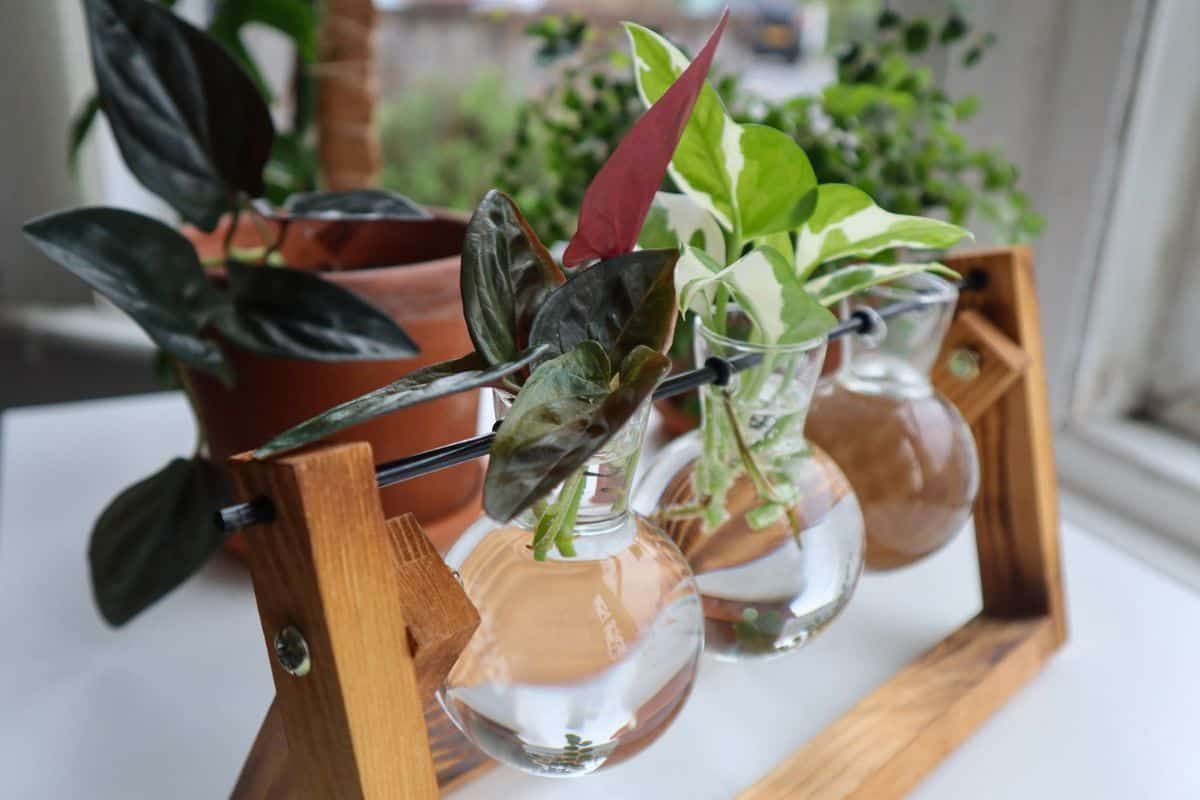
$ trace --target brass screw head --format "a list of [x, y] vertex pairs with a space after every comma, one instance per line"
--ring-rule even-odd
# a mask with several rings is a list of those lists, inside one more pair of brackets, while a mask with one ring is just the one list
[[297, 627], [289, 625], [277, 632], [274, 641], [274, 649], [278, 662], [283, 669], [290, 674], [297, 677], [302, 677], [308, 674], [311, 668], [311, 664], [308, 644]]
[[979, 376], [981, 369], [981, 357], [977, 350], [967, 347], [961, 347], [953, 350], [948, 357], [947, 367], [950, 374], [961, 380], [968, 381], [973, 380]]

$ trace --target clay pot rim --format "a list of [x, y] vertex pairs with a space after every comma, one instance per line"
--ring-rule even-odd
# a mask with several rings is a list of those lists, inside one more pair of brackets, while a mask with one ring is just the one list
[[[433, 259], [356, 267], [306, 267], [284, 264], [280, 268], [291, 269], [356, 284], [359, 279], [392, 277], [397, 272], [440, 273], [451, 262], [458, 264], [461, 258], [461, 245], [457, 252]], [[458, 223], [465, 228], [471, 217], [470, 213], [459, 210], [441, 207], [425, 207], [433, 217], [425, 222]], [[190, 223], [184, 223], [178, 227], [195, 249], [197, 238], [213, 236], [227, 220], [234, 216], [228, 212], [222, 216], [217, 228], [212, 232], [203, 231]], [[370, 220], [341, 220], [345, 224], [359, 224], [364, 226], [389, 224], [412, 225], [420, 224], [423, 220], [399, 220], [374, 219]], [[205, 264], [204, 271], [207, 277], [221, 281], [225, 280], [227, 274], [223, 263]], [[266, 224], [277, 225], [276, 221], [268, 219]], [[242, 223], [249, 225], [249, 221], [244, 219]], [[420, 274], [414, 277], [425, 277]]]

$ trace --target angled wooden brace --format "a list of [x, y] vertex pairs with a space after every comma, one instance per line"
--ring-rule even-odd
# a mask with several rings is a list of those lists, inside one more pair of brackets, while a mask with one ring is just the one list
[[[454, 751], [454, 777], [461, 777], [484, 761], [478, 754], [463, 758], [461, 739], [431, 697], [476, 628], [480, 617], [411, 514], [385, 523], [375, 484], [373, 458], [369, 444], [317, 447], [263, 463], [243, 454], [230, 461], [238, 498], [269, 497], [275, 509], [275, 522], [256, 527], [248, 536], [249, 563], [277, 693], [233, 793], [234, 798], [436, 798], [440, 792], [432, 750]], [[433, 719], [427, 731], [426, 710]]]

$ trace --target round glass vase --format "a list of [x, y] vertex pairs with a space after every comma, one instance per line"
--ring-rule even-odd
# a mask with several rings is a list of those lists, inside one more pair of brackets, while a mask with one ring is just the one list
[[[648, 403], [564, 486], [582, 493], [567, 557], [553, 546], [544, 561], [536, 561], [530, 544], [538, 521], [532, 510], [505, 524], [483, 517], [470, 527], [450, 550], [445, 561], [455, 570], [482, 620], [439, 691], [439, 698], [452, 720], [478, 748], [503, 763], [540, 776], [567, 777], [586, 774], [637, 754], [665, 731], [690, 693], [703, 645], [703, 620], [697, 588], [686, 560], [659, 528], [629, 508], [629, 492], [648, 417]], [[560, 485], [547, 500], [552, 505], [564, 490]], [[497, 414], [506, 411], [505, 399], [497, 397]]]
[[868, 570], [888, 570], [914, 563], [945, 545], [965, 525], [979, 486], [979, 467], [973, 435], [957, 409], [934, 388], [929, 378], [957, 304], [958, 290], [946, 280], [931, 274], [918, 274], [859, 293], [848, 304], [851, 309], [878, 308], [900, 302], [919, 301], [917, 310], [890, 318], [872, 337], [847, 338], [840, 369], [818, 385], [809, 418], [808, 435], [838, 461], [858, 496], [866, 522], [866, 564]]
[[734, 376], [729, 386], [701, 388], [701, 428], [673, 441], [659, 453], [639, 487], [638, 507], [652, 514], [689, 560], [700, 588], [704, 608], [707, 650], [718, 658], [729, 661], [774, 656], [802, 646], [833, 621], [848, 603], [863, 568], [863, 520], [850, 485], [830, 456], [804, 439], [805, 417], [827, 348], [824, 337], [795, 345], [765, 346], [744, 340], [750, 335], [749, 321], [736, 309], [727, 315], [728, 337], [696, 323], [695, 346], [697, 364], [711, 357], [760, 356], [762, 362]]

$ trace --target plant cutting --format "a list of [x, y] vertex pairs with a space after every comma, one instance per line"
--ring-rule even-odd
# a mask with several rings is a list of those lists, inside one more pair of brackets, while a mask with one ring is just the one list
[[[336, 257], [365, 227], [382, 225], [416, 239], [441, 222], [399, 195], [374, 191], [298, 194], [278, 208], [262, 202], [270, 156], [278, 141], [268, 108], [253, 79], [221, 43], [148, 0], [86, 0], [85, 7], [99, 102], [130, 171], [207, 238], [201, 258], [198, 233], [190, 240], [171, 226], [150, 217], [117, 208], [89, 207], [48, 215], [25, 225], [26, 234], [47, 254], [129, 315], [159, 348], [168, 369], [183, 381], [202, 423], [195, 451], [121, 493], [98, 517], [89, 548], [92, 583], [101, 614], [113, 625], [123, 624], [195, 571], [223, 542], [211, 523], [211, 508], [224, 497], [223, 472], [206, 459], [207, 439], [222, 434], [217, 425], [254, 426], [277, 393], [282, 403], [303, 406], [305, 369], [327, 370], [323, 375], [353, 379], [356, 367], [418, 356], [414, 340], [392, 317], [353, 292], [311, 272], [315, 267], [338, 266]], [[230, 413], [213, 415], [209, 397], [229, 398]], [[214, 455], [228, 456], [229, 440]], [[473, 427], [474, 405], [466, 410]]]
[[[712, 86], [705, 85], [671, 162], [669, 175], [682, 192], [658, 194], [639, 241], [650, 248], [675, 242], [684, 248], [674, 276], [679, 308], [696, 316], [696, 358], [754, 356], [758, 363], [739, 374], [731, 386], [701, 389], [701, 430], [664, 449], [650, 471], [644, 489], [665, 527], [689, 558], [704, 597], [708, 646], [719, 656], [733, 659], [782, 653], [806, 643], [838, 615], [852, 594], [862, 567], [863, 519], [852, 490], [835, 463], [803, 438], [807, 408], [824, 360], [825, 336], [837, 321], [829, 306], [864, 289], [918, 273], [950, 271], [936, 262], [873, 264], [860, 262], [886, 250], [950, 248], [968, 233], [952, 223], [883, 211], [864, 192], [846, 184], [819, 184], [803, 150], [787, 135], [770, 127], [733, 120]], [[666, 39], [643, 27], [627, 24], [638, 92], [650, 104], [688, 63], [686, 57]]]
[[695, 104], [725, 22], [724, 16], [695, 62], [678, 72], [627, 134], [584, 193], [577, 229], [566, 248], [560, 269], [507, 195], [489, 192], [469, 222], [462, 260], [463, 307], [475, 350], [461, 359], [429, 368], [330, 410], [273, 439], [257, 451], [263, 458], [312, 442], [332, 432], [432, 397], [488, 385], [500, 391], [502, 421], [496, 433], [484, 487], [485, 516], [468, 529], [445, 556], [480, 615], [480, 625], [439, 690], [443, 706], [462, 731], [490, 757], [539, 775], [580, 776], [638, 753], [663, 732], [689, 693], [704, 640], [698, 592], [685, 559], [655, 525], [630, 510], [629, 495], [653, 390], [669, 371], [667, 356], [677, 313], [674, 278], [678, 248], [636, 249], [638, 236]]

